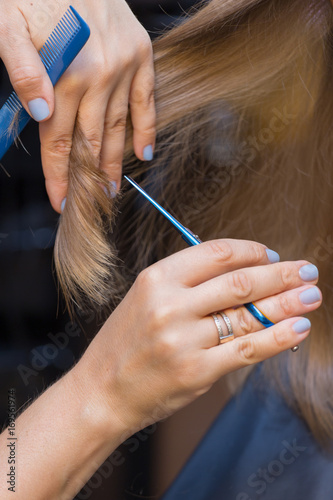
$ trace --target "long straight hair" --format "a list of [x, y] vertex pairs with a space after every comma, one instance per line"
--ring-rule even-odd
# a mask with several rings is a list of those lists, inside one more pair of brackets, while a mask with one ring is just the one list
[[[312, 333], [297, 354], [285, 353], [265, 363], [267, 376], [276, 383], [286, 398], [299, 412], [320, 442], [333, 438], [333, 393], [332, 389], [333, 337], [330, 314], [333, 309], [333, 296], [332, 147], [333, 95], [332, 7], [329, 0], [211, 0], [190, 11], [188, 18], [154, 42], [156, 78], [157, 137], [154, 161], [143, 163], [135, 158], [132, 148], [132, 129], [129, 117], [123, 170], [134, 177], [163, 205], [204, 240], [224, 237], [257, 240], [280, 253], [282, 260], [308, 259], [319, 267], [324, 306], [312, 315]], [[97, 307], [110, 305], [114, 297], [121, 298], [141, 269], [184, 247], [183, 242], [157, 212], [137, 197], [133, 189], [124, 188], [117, 206], [106, 196], [101, 186], [107, 186], [107, 179], [99, 168], [77, 123], [70, 162], [68, 195], [65, 210], [60, 220], [55, 249], [56, 270], [68, 304], [82, 304], [83, 296]], [[110, 226], [111, 214], [116, 215], [116, 223]]]

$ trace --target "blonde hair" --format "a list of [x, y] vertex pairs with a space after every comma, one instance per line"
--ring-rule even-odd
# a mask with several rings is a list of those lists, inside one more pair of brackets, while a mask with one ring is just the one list
[[[266, 372], [277, 384], [287, 399], [300, 413], [320, 442], [333, 437], [333, 405], [331, 385], [333, 341], [330, 313], [333, 309], [332, 279], [333, 227], [332, 216], [332, 143], [333, 97], [332, 8], [329, 0], [214, 0], [191, 10], [188, 20], [168, 32], [154, 43], [156, 78], [157, 134], [155, 159], [148, 163], [139, 162], [133, 154], [131, 140], [132, 132], [129, 118], [123, 169], [135, 178], [163, 205], [204, 240], [223, 237], [257, 240], [279, 252], [283, 260], [305, 258], [318, 265], [321, 275], [320, 285], [324, 298], [324, 306], [311, 316], [313, 326], [312, 334], [297, 354], [286, 353], [266, 363]], [[97, 306], [108, 306], [115, 295], [122, 296], [141, 269], [159, 259], [184, 247], [184, 243], [164, 219], [147, 204], [136, 205], [138, 199], [133, 189], [124, 188], [116, 223], [110, 236], [110, 214], [116, 210], [101, 188], [108, 181], [98, 167], [77, 125], [71, 158], [69, 186], [66, 207], [60, 220], [55, 250], [56, 269], [68, 304], [74, 299], [78, 304], [84, 296]], [[114, 265], [117, 257], [123, 265]]]

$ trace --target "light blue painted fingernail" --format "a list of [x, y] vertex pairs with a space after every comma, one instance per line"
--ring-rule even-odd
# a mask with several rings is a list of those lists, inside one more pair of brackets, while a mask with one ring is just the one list
[[149, 145], [145, 147], [143, 151], [143, 156], [146, 161], [151, 161], [153, 158], [153, 152], [152, 145]]
[[61, 207], [61, 211], [62, 213], [64, 209], [66, 204], [66, 197], [62, 200]]
[[266, 249], [267, 256], [271, 263], [276, 263], [280, 261], [280, 257], [278, 253], [272, 250], [268, 249]]
[[315, 265], [311, 264], [307, 264], [300, 268], [299, 273], [300, 276], [302, 280], [307, 281], [312, 281], [318, 278], [319, 274], [318, 269]]
[[49, 107], [47, 103], [44, 99], [40, 98], [38, 98], [33, 100], [29, 101], [28, 106], [31, 114], [34, 119], [39, 122], [43, 120], [49, 116], [50, 112]]
[[115, 198], [117, 195], [117, 185], [116, 181], [110, 181], [110, 186], [108, 190], [104, 185], [103, 189], [108, 198]]
[[320, 301], [321, 297], [319, 290], [317, 287], [313, 287], [302, 292], [299, 297], [300, 297], [301, 302], [306, 305], [309, 305], [317, 302]]
[[309, 330], [311, 327], [311, 323], [307, 318], [303, 318], [294, 323], [293, 328], [295, 332], [300, 334], [305, 332]]
[[111, 198], [115, 198], [117, 195], [117, 185], [116, 181], [111, 181], [110, 184], [110, 192]]

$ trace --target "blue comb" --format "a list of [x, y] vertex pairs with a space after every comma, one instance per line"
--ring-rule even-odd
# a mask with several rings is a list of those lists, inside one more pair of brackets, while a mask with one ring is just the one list
[[[184, 226], [168, 212], [155, 201], [152, 197], [148, 195], [145, 190], [138, 185], [131, 177], [124, 175], [124, 178], [129, 182], [160, 212], [171, 222], [189, 246], [193, 246], [202, 243], [202, 240], [190, 230]], [[247, 303], [243, 305], [265, 328], [269, 328], [275, 324], [261, 312], [255, 304], [251, 303]], [[298, 346], [291, 349], [294, 353], [298, 350]]]
[[[55, 85], [83, 47], [87, 41], [90, 35], [90, 28], [74, 8], [70, 6], [53, 31], [39, 52], [40, 57], [44, 65], [53, 85]], [[27, 124], [31, 118], [22, 105], [15, 91], [13, 91], [3, 106], [0, 111], [0, 160], [4, 155]], [[17, 115], [17, 126], [11, 127], [12, 122], [15, 115]]]

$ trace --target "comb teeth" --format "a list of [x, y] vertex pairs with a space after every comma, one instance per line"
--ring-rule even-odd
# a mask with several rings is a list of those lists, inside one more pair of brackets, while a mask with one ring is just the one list
[[[70, 7], [64, 15], [39, 52], [40, 57], [47, 71], [48, 71], [57, 59], [64, 53], [66, 49], [80, 29], [81, 25], [71, 9]], [[5, 104], [10, 110], [16, 113], [22, 109], [23, 107], [15, 91], [14, 91], [7, 100]]]
[[5, 103], [9, 109], [15, 113], [22, 109], [22, 105], [16, 93], [14, 92], [13, 91]]
[[51, 34], [42, 48], [39, 52], [40, 57], [47, 71], [48, 71], [53, 64], [62, 54], [80, 29], [80, 23], [70, 8], [69, 8]]

